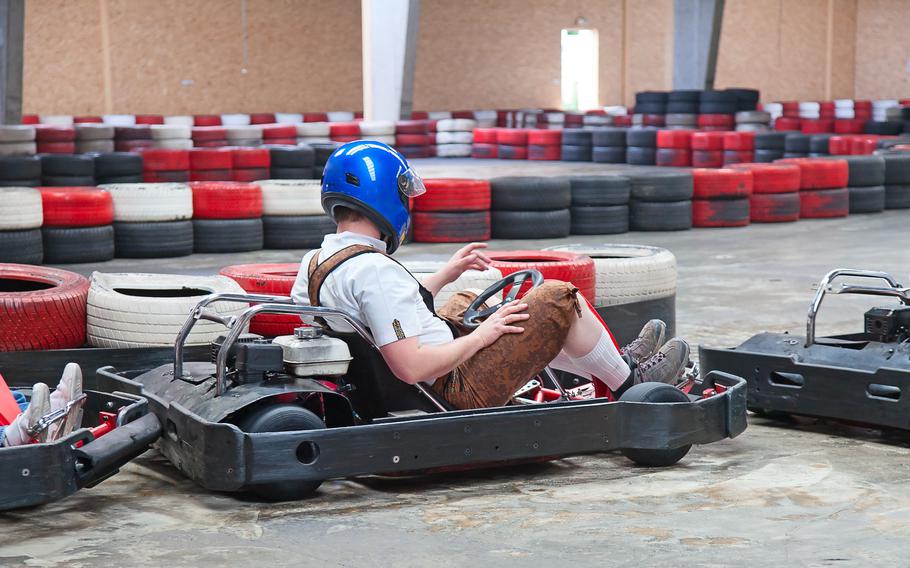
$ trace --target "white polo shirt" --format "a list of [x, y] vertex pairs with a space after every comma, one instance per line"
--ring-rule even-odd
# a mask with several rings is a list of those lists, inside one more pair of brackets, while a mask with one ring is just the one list
[[[379, 347], [405, 338], [418, 337], [421, 344], [440, 344], [453, 341], [453, 334], [446, 323], [427, 309], [420, 295], [417, 281], [404, 267], [382, 254], [362, 254], [348, 260], [328, 275], [321, 288], [319, 302], [321, 306], [345, 309], [358, 317], [370, 330]], [[337, 252], [351, 245], [368, 245], [385, 253], [387, 245], [382, 241], [352, 232], [325, 235], [317, 262], [323, 262]], [[311, 251], [304, 256], [291, 295], [296, 304], [310, 305], [308, 293], [308, 270], [311, 257], [318, 251]], [[339, 332], [354, 332], [345, 322], [328, 320], [332, 329]]]

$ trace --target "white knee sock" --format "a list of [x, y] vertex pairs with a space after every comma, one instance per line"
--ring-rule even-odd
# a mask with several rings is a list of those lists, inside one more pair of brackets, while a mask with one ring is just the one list
[[587, 354], [578, 358], [568, 356], [565, 352], [561, 352], [550, 365], [554, 368], [574, 373], [587, 378], [595, 377], [607, 385], [610, 389], [615, 390], [622, 386], [627, 379], [631, 371], [626, 362], [620, 355], [608, 333], [604, 331], [594, 348]]

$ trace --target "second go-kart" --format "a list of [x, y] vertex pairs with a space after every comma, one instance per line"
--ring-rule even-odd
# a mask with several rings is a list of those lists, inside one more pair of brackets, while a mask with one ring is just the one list
[[[587, 384], [567, 391], [547, 369], [517, 392], [508, 406], [455, 412], [426, 385], [408, 385], [391, 374], [366, 327], [352, 315], [339, 309], [294, 305], [290, 298], [258, 295], [213, 294], [198, 303], [176, 340], [174, 362], [141, 372], [119, 372], [111, 367], [98, 369], [98, 384], [145, 396], [164, 427], [158, 448], [177, 468], [207, 489], [223, 491], [252, 491], [267, 499], [297, 499], [312, 493], [324, 480], [362, 475], [434, 471], [620, 450], [637, 463], [653, 466], [671, 465], [681, 459], [693, 444], [704, 444], [739, 435], [746, 428], [745, 382], [740, 378], [721, 372], [709, 373], [702, 382], [691, 376], [678, 386], [647, 382], [629, 389], [618, 401]], [[304, 326], [294, 335], [271, 340], [242, 333], [253, 316], [264, 313], [291, 314], [346, 323], [354, 332], [340, 333]], [[183, 362], [184, 342], [195, 322], [201, 319], [224, 323], [228, 332], [213, 345], [211, 361]], [[484, 291], [469, 308], [465, 318], [484, 314], [483, 301], [511, 286], [503, 302], [514, 298], [526, 278], [538, 285], [544, 280], [535, 270], [513, 273]], [[255, 303], [235, 319], [226, 320], [206, 308], [215, 301]]]

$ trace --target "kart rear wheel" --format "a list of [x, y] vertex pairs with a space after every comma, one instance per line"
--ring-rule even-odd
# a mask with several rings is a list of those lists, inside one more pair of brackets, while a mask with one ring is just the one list
[[[282, 432], [304, 430], [325, 429], [325, 424], [316, 414], [299, 406], [291, 404], [278, 404], [258, 407], [240, 420], [236, 425], [243, 431], [249, 433]], [[309, 496], [316, 491], [323, 481], [291, 481], [257, 484], [246, 487], [252, 492], [267, 501], [288, 501], [301, 499]]]
[[[637, 384], [630, 388], [619, 398], [621, 402], [667, 403], [689, 402], [688, 396], [678, 389], [668, 384], [653, 382]], [[682, 447], [664, 450], [623, 448], [621, 452], [628, 458], [637, 464], [648, 467], [666, 467], [678, 463], [689, 451], [692, 445], [687, 445]]]

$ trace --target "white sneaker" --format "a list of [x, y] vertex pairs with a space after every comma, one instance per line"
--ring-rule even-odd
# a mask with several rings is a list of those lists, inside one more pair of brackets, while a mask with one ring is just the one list
[[[82, 395], [82, 372], [80, 366], [75, 363], [68, 363], [63, 372], [62, 377], [56, 388], [50, 396], [50, 412], [55, 412], [63, 408], [68, 404]], [[81, 403], [72, 407], [66, 417], [53, 424], [49, 429], [49, 439], [56, 440], [67, 436], [81, 426], [83, 412]]]
[[33, 387], [28, 408], [13, 420], [11, 424], [5, 427], [3, 438], [0, 442], [0, 446], [8, 447], [28, 444], [33, 441], [42, 442], [46, 441], [48, 433], [47, 428], [33, 436], [30, 432], [36, 428], [40, 419], [50, 412], [50, 398], [48, 385], [41, 383], [37, 383]]

